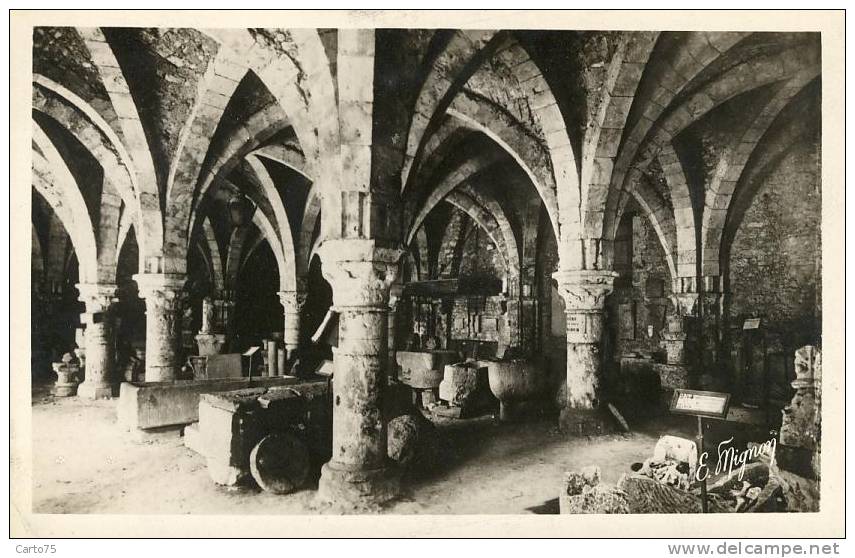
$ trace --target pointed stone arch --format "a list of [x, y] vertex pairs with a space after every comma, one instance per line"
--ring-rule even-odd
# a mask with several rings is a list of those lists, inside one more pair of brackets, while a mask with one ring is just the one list
[[251, 227], [244, 225], [233, 229], [229, 238], [225, 263], [224, 276], [224, 284], [227, 290], [232, 290], [236, 289], [239, 270], [245, 245], [248, 241], [250, 231]]
[[463, 161], [453, 167], [436, 183], [431, 192], [423, 204], [421, 209], [407, 226], [408, 233], [405, 244], [409, 244], [412, 240], [413, 236], [435, 205], [458, 186], [484, 170], [501, 159], [498, 153], [488, 152]]
[[208, 253], [210, 256], [210, 266], [213, 286], [221, 293], [225, 288], [223, 265], [223, 261], [220, 252], [219, 243], [217, 240], [215, 232], [209, 218], [207, 216], [202, 222], [203, 243], [207, 248]]
[[160, 194], [153, 159], [138, 111], [119, 63], [103, 33], [99, 28], [78, 28], [78, 32], [83, 40], [96, 67], [117, 116], [126, 148], [136, 174], [137, 193], [142, 213], [142, 226], [138, 230], [142, 265], [139, 271], [156, 273], [170, 271], [162, 256], [165, 238], [162, 218]]
[[519, 252], [515, 237], [508, 238], [495, 216], [471, 197], [460, 190], [455, 190], [447, 195], [444, 200], [467, 214], [479, 227], [483, 229], [495, 246], [500, 250], [508, 275], [517, 278], [520, 271]]
[[[103, 170], [103, 183], [101, 195], [102, 209], [98, 226], [99, 253], [102, 260], [101, 266], [115, 266], [117, 236], [120, 232], [119, 214], [124, 203], [123, 215], [135, 220], [137, 227], [141, 226], [142, 209], [136, 192], [134, 175], [129, 165], [127, 153], [116, 134], [91, 107], [68, 90], [42, 76], [35, 75], [34, 79], [33, 98], [33, 109], [49, 117], [67, 130], [95, 159]], [[157, 220], [159, 214], [155, 208], [147, 208]]]
[[[47, 136], [38, 126], [34, 124], [33, 141], [35, 148], [33, 152], [33, 185], [58, 217], [71, 241], [78, 258], [79, 266], [80, 282], [99, 282], [98, 250], [94, 229], [84, 200], [71, 173]], [[104, 277], [104, 281], [109, 281], [109, 277]]]
[[[510, 155], [528, 177], [544, 204], [555, 234], [558, 235], [558, 206], [555, 181], [548, 155], [538, 141], [525, 133], [518, 126], [504, 118], [496, 111], [490, 110], [486, 103], [478, 103], [474, 106], [456, 99], [448, 110], [448, 114], [468, 127], [483, 133]], [[491, 121], [498, 124], [495, 128], [490, 126]]]
[[423, 149], [424, 140], [432, 128], [437, 125], [445, 108], [453, 99], [459, 89], [498, 46], [495, 30], [458, 30], [453, 32], [439, 54], [433, 61], [417, 96], [407, 134], [404, 163], [401, 174], [402, 193], [406, 191], [414, 164], [418, 168], [418, 159]]
[[719, 261], [721, 240], [727, 214], [737, 183], [745, 168], [751, 155], [771, 125], [787, 104], [815, 79], [819, 72], [817, 67], [802, 72], [787, 82], [757, 116], [741, 136], [724, 152], [719, 160], [712, 178], [705, 192], [705, 203], [701, 235], [701, 249], [702, 273], [706, 276], [720, 276]]
[[257, 112], [245, 123], [241, 127], [242, 133], [232, 135], [230, 139], [218, 153], [211, 155], [216, 161], [207, 169], [203, 169], [198, 188], [195, 194], [196, 198], [193, 202], [192, 209], [186, 206], [174, 217], [182, 224], [186, 214], [190, 220], [184, 225], [189, 232], [195, 230], [197, 220], [199, 216], [200, 205], [212, 184], [216, 181], [225, 179], [235, 168], [243, 158], [256, 149], [258, 145], [289, 126], [290, 122], [284, 118], [278, 105], [272, 104]]
[[259, 184], [263, 193], [270, 203], [279, 232], [279, 239], [282, 246], [288, 269], [294, 269], [298, 277], [305, 277], [308, 273], [308, 265], [296, 257], [296, 247], [293, 239], [291, 223], [277, 188], [263, 163], [254, 155], [249, 155], [245, 160]]

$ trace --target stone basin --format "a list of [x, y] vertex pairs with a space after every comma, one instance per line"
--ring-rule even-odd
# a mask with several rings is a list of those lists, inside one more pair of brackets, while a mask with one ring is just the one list
[[400, 351], [396, 352], [396, 360], [400, 367], [399, 378], [402, 383], [418, 389], [437, 389], [443, 379], [443, 372], [445, 365], [457, 362], [460, 356], [454, 351], [441, 350], [431, 351]]
[[522, 359], [504, 361], [486, 360], [478, 361], [481, 365], [486, 366], [490, 390], [500, 403], [500, 419], [505, 420], [510, 420], [513, 408], [519, 403], [528, 402], [546, 397], [549, 390], [549, 379], [546, 370], [529, 361]]

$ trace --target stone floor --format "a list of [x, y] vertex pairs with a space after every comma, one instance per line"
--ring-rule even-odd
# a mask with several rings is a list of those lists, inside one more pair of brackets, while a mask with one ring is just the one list
[[[34, 459], [33, 503], [36, 513], [269, 514], [295, 514], [324, 512], [313, 504], [314, 489], [279, 497], [253, 489], [230, 490], [214, 485], [208, 477], [203, 457], [184, 447], [179, 437], [142, 443], [117, 427], [115, 414], [116, 400], [85, 402], [75, 398], [55, 399], [42, 390], [34, 392], [32, 412]], [[604, 482], [613, 483], [635, 462], [648, 457], [661, 433], [691, 435], [693, 421], [675, 417], [666, 422], [651, 422], [632, 434], [607, 436], [591, 440], [570, 439], [558, 434], [551, 423], [499, 424], [489, 417], [439, 426], [449, 441], [452, 453], [444, 467], [427, 477], [408, 483], [402, 498], [382, 511], [389, 513], [414, 514], [502, 514], [557, 513], [557, 493], [564, 471], [597, 463], [602, 469]]]

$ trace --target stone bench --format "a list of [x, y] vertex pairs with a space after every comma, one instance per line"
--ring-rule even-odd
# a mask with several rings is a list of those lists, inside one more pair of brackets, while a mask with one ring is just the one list
[[181, 380], [170, 382], [125, 382], [120, 385], [120, 392], [117, 410], [119, 425], [129, 431], [140, 430], [146, 431], [158, 429], [182, 427], [198, 420], [199, 400], [201, 394], [238, 390], [253, 387], [262, 387], [283, 386], [297, 383], [302, 380], [292, 376], [279, 376], [275, 377], [245, 378], [224, 378], [201, 380]]

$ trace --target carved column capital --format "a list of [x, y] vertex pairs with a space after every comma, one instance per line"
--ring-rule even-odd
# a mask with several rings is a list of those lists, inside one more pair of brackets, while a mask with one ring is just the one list
[[322, 268], [324, 277], [330, 282], [333, 290], [333, 300], [336, 307], [372, 306], [385, 307], [389, 304], [390, 288], [397, 277], [399, 270], [398, 263], [403, 252], [400, 248], [379, 247], [374, 240], [358, 239], [332, 239], [326, 241], [319, 247], [318, 252], [323, 264]]
[[679, 316], [688, 317], [694, 316], [697, 311], [697, 305], [700, 295], [696, 292], [686, 292], [684, 293], [676, 293], [671, 296], [671, 301], [674, 305], [675, 311]]
[[296, 314], [301, 312], [307, 300], [307, 293], [302, 291], [292, 291], [285, 290], [276, 292], [283, 307], [283, 312], [286, 314]]
[[615, 278], [619, 275], [615, 272], [603, 270], [561, 270], [553, 274], [553, 278], [557, 281], [559, 293], [565, 301], [565, 308], [567, 312], [599, 312], [603, 310], [606, 296], [612, 292]]
[[153, 303], [166, 308], [176, 308], [180, 306], [181, 300], [181, 290], [186, 280], [184, 274], [170, 274], [145, 273], [141, 274], [137, 274], [132, 277], [137, 284], [140, 297], [146, 299], [148, 304]]
[[113, 284], [80, 283], [75, 286], [79, 292], [78, 300], [85, 303], [86, 309], [86, 313], [93, 314], [106, 312], [116, 300], [117, 290], [117, 286]]

